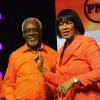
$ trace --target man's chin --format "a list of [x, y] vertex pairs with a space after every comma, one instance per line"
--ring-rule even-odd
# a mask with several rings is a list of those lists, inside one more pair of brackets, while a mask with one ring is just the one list
[[29, 43], [27, 44], [31, 47], [34, 47], [38, 45], [38, 43]]
[[30, 47], [34, 47], [38, 45], [37, 44], [29, 44]]

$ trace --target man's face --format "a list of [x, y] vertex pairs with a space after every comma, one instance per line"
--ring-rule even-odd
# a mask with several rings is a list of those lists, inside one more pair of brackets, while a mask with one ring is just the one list
[[30, 47], [34, 47], [40, 44], [41, 42], [41, 30], [39, 25], [38, 22], [34, 21], [30, 21], [32, 22], [27, 22], [24, 27], [24, 28], [23, 32], [24, 30], [23, 36], [26, 42]]

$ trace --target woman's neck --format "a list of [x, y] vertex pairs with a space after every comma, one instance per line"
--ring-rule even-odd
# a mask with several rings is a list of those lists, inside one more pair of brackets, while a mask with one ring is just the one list
[[80, 34], [76, 32], [74, 36], [70, 39], [68, 39], [70, 40], [66, 39], [66, 44], [67, 46], [71, 44], [74, 39]]

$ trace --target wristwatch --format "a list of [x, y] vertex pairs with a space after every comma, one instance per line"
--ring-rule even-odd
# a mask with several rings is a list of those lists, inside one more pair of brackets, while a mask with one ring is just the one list
[[78, 79], [74, 77], [74, 81], [73, 79], [75, 85], [77, 83], [80, 81]]

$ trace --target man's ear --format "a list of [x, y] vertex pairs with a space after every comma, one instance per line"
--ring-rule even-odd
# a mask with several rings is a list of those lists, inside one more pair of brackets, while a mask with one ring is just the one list
[[23, 38], [25, 38], [25, 34], [23, 34]]

